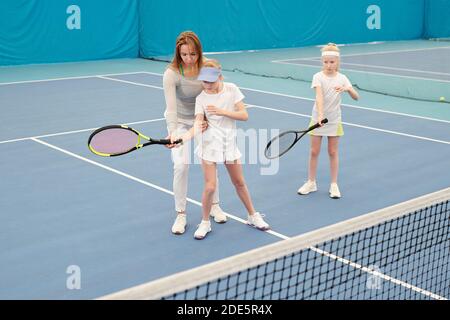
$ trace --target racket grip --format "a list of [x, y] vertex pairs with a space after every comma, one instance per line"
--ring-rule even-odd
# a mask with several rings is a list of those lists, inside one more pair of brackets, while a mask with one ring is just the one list
[[176, 140], [172, 143], [170, 139], [162, 139], [158, 141], [157, 144], [161, 144], [165, 145], [172, 144], [182, 144], [183, 142], [183, 140], [182, 139], [178, 139]]
[[[320, 124], [318, 123], [315, 124], [308, 129], [308, 131], [310, 131], [320, 127]], [[327, 120], [329, 119], [325, 118], [323, 120], [322, 118], [321, 124], [325, 124], [329, 121]]]

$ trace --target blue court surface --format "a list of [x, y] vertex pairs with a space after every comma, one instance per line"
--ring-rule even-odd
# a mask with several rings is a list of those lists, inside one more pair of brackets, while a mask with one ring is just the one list
[[[335, 201], [328, 196], [330, 178], [326, 141], [323, 141], [318, 172], [318, 191], [307, 196], [299, 196], [296, 191], [307, 178], [309, 139], [304, 139], [277, 162], [270, 162], [262, 156], [262, 148], [275, 130], [302, 129], [308, 125], [313, 104], [313, 92], [306, 83], [225, 72], [225, 79], [242, 87], [249, 114], [249, 121], [239, 123], [241, 143], [254, 133], [259, 147], [255, 157], [250, 157], [252, 146], [243, 145], [245, 178], [256, 207], [271, 225], [271, 231], [263, 232], [245, 225], [246, 213], [236, 194], [224, 167], [219, 165], [220, 206], [229, 214], [228, 222], [220, 225], [212, 222], [212, 232], [202, 241], [194, 240], [193, 234], [201, 218], [201, 200], [203, 177], [200, 164], [192, 164], [189, 172], [188, 227], [185, 234], [176, 237], [170, 231], [175, 215], [172, 191], [172, 164], [169, 150], [159, 146], [152, 146], [121, 157], [103, 158], [92, 154], [87, 147], [87, 140], [93, 129], [110, 124], [128, 124], [147, 135], [162, 138], [166, 135], [162, 73], [166, 64], [138, 59], [72, 64], [29, 66], [29, 72], [23, 67], [0, 68], [0, 113], [2, 121], [0, 132], [1, 171], [0, 198], [0, 299], [93, 299], [286, 239], [449, 187], [450, 157], [450, 105], [382, 96], [360, 91], [361, 99], [355, 102], [345, 99], [342, 108], [345, 134], [340, 141], [340, 161], [339, 184], [343, 197]], [[449, 47], [426, 51], [401, 52], [401, 57], [387, 50], [383, 54], [358, 56], [357, 51], [343, 58], [343, 72], [349, 68], [393, 75], [418, 77], [449, 82], [450, 78], [449, 66], [418, 65], [415, 58], [440, 53], [448, 56]], [[69, 291], [67, 282], [74, 265], [81, 273], [81, 288]], [[317, 59], [290, 60], [287, 56], [277, 60], [297, 64], [319, 65]]]

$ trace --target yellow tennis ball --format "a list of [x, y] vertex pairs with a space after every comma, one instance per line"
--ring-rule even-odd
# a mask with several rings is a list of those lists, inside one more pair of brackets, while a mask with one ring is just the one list
[[443, 96], [441, 96], [439, 100], [439, 101], [444, 102], [445, 101], [445, 97]]

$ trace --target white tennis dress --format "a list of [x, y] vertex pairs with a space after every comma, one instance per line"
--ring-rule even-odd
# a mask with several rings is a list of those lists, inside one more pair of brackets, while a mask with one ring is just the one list
[[227, 161], [233, 161], [240, 158], [241, 154], [237, 146], [236, 120], [223, 116], [212, 115], [207, 112], [207, 106], [212, 105], [230, 111], [235, 111], [235, 104], [243, 100], [244, 96], [238, 87], [232, 83], [223, 82], [223, 88], [218, 94], [209, 94], [203, 91], [196, 97], [195, 114], [204, 114], [208, 121], [208, 129], [200, 135], [196, 137], [197, 146], [195, 152], [201, 159], [213, 162], [220, 163]]
[[[342, 126], [341, 113], [341, 94], [335, 91], [335, 87], [339, 86], [352, 87], [352, 84], [346, 76], [338, 72], [335, 76], [331, 77], [325, 75], [322, 71], [315, 74], [313, 77], [311, 88], [315, 88], [319, 86], [322, 88], [323, 98], [323, 110], [324, 118], [328, 118], [328, 124], [316, 129], [310, 133], [311, 135], [322, 136], [341, 136], [344, 134]], [[312, 115], [311, 125], [317, 123], [318, 113], [316, 104], [314, 104]]]

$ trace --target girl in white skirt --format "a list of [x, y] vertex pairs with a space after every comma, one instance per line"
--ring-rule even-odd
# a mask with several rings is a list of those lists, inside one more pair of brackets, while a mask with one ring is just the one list
[[329, 192], [331, 198], [337, 199], [341, 197], [337, 182], [339, 165], [338, 148], [339, 137], [344, 135], [341, 118], [341, 92], [348, 92], [352, 99], [358, 100], [359, 96], [346, 76], [339, 72], [340, 54], [339, 49], [334, 43], [330, 43], [322, 48], [322, 62], [323, 68], [321, 72], [316, 73], [313, 77], [311, 88], [315, 88], [316, 98], [312, 113], [311, 125], [316, 123], [320, 123], [324, 118], [328, 118], [328, 123], [316, 129], [310, 133], [311, 139], [308, 180], [298, 191], [299, 194], [304, 195], [317, 191], [316, 177], [317, 165], [323, 136], [328, 137], [328, 152], [330, 161], [331, 177], [331, 182]]
[[209, 60], [204, 63], [197, 79], [202, 81], [204, 90], [197, 96], [195, 108], [195, 123], [193, 128], [181, 136], [184, 143], [201, 132], [201, 126], [206, 117], [209, 125], [208, 129], [198, 136], [196, 153], [202, 160], [205, 183], [202, 199], [202, 220], [193, 236], [197, 239], [202, 239], [212, 230], [209, 218], [213, 195], [216, 188], [216, 163], [224, 163], [239, 197], [248, 211], [247, 224], [262, 230], [268, 230], [269, 226], [263, 219], [261, 214], [254, 209], [249, 192], [244, 179], [240, 160], [241, 154], [237, 147], [236, 128], [236, 120], [245, 121], [249, 118], [243, 102], [244, 96], [235, 84], [223, 82], [220, 64], [214, 60]]

